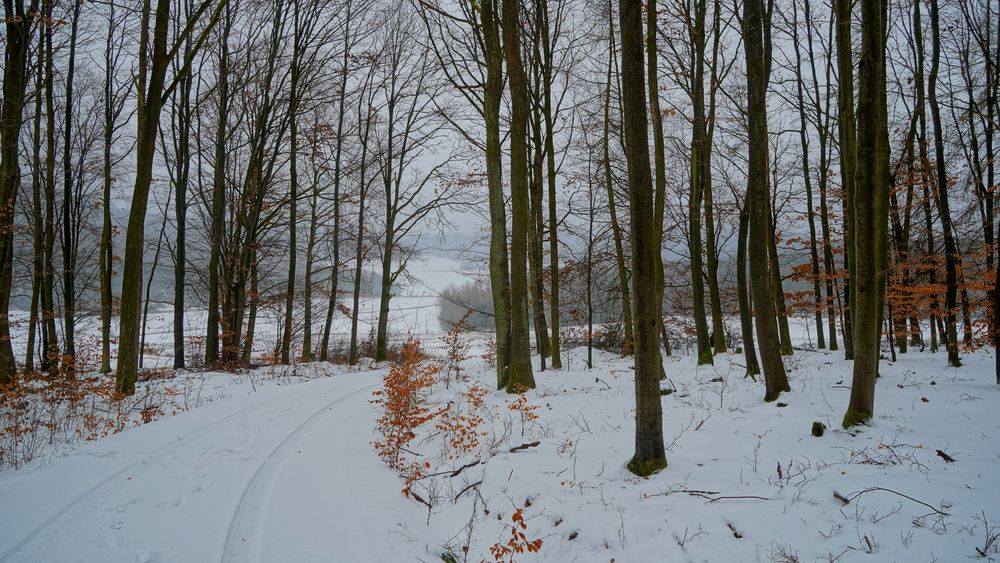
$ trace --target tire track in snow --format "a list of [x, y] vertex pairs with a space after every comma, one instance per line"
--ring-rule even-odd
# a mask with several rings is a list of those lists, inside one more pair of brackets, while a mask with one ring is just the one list
[[0, 562], [6, 563], [18, 561], [36, 562], [44, 560], [44, 555], [62, 544], [69, 532], [90, 515], [95, 514], [95, 507], [105, 505], [110, 493], [115, 492], [119, 486], [135, 483], [135, 479], [123, 481], [124, 475], [139, 476], [158, 465], [155, 461], [161, 461], [190, 445], [191, 441], [234, 419], [307, 392], [316, 392], [313, 385], [300, 389], [261, 401], [197, 428], [175, 439], [116, 472], [82, 493], [48, 518], [22, 539], [0, 555]]
[[303, 432], [308, 429], [330, 412], [333, 406], [374, 388], [378, 385], [372, 384], [341, 396], [326, 404], [290, 432], [263, 460], [243, 492], [232, 517], [221, 559], [222, 563], [253, 563], [261, 560], [262, 546], [261, 541], [266, 521], [265, 515], [274, 486]]

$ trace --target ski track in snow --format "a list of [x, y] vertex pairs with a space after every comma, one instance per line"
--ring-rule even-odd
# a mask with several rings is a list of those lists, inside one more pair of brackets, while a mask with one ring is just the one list
[[289, 393], [260, 402], [202, 426], [182, 436], [121, 469], [86, 491], [53, 515], [21, 541], [2, 554], [0, 561], [39, 561], [43, 559], [44, 554], [52, 550], [60, 544], [59, 538], [65, 538], [65, 531], [70, 529], [107, 496], [120, 484], [120, 478], [129, 473], [133, 477], [149, 471], [155, 465], [161, 465], [171, 455], [190, 445], [190, 441], [233, 419], [305, 392], [312, 389], [300, 389]]
[[[260, 561], [260, 537], [267, 521], [265, 512], [270, 504], [270, 495], [288, 459], [305, 432], [322, 420], [335, 406], [376, 387], [377, 383], [368, 373], [336, 377], [303, 384], [294, 391], [258, 401], [178, 436], [165, 445], [146, 453], [80, 493], [18, 540], [4, 539], [0, 542], [13, 544], [0, 555], [1, 563], [83, 561], [73, 547], [86, 532], [116, 530], [118, 537], [102, 547], [113, 549], [113, 560], [149, 562], [185, 560], [145, 548], [129, 553], [125, 529], [129, 525], [146, 528], [146, 532], [164, 531], [170, 522], [129, 521], [126, 514], [133, 507], [148, 516], [150, 507], [158, 512], [165, 506], [181, 506], [187, 495], [157, 503], [156, 494], [177, 494], [168, 490], [150, 491], [141, 477], [157, 470], [165, 471], [170, 478], [189, 479], [194, 473], [195, 493], [203, 491], [210, 476], [200, 471], [208, 469], [198, 462], [214, 455], [240, 452], [227, 451], [225, 444], [233, 438], [233, 424], [252, 420], [263, 428], [276, 419], [295, 426], [268, 443], [243, 442], [250, 447], [249, 456], [262, 450], [269, 452], [257, 465], [232, 511], [219, 511], [232, 516], [219, 524], [218, 536], [226, 538], [220, 559], [225, 562]], [[233, 479], [225, 463], [218, 463], [213, 476], [222, 481]], [[182, 548], [185, 541], [183, 530], [176, 529], [172, 544]], [[368, 433], [358, 431], [353, 438], [368, 448]], [[193, 414], [202, 416], [211, 413], [211, 409], [200, 409]], [[201, 552], [198, 560], [219, 560]], [[270, 410], [278, 410], [277, 419], [265, 416]], [[354, 403], [367, 407], [367, 401], [358, 398]], [[319, 407], [307, 406], [317, 399], [321, 399]], [[101, 519], [111, 513], [111, 525]], [[261, 430], [250, 425], [240, 430]], [[229, 524], [227, 537], [222, 526]], [[149, 482], [159, 485], [153, 475]], [[309, 413], [304, 421], [301, 413]], [[166, 532], [168, 543], [172, 533]], [[100, 538], [90, 537], [92, 543]], [[331, 392], [337, 393], [331, 401]]]
[[264, 532], [268, 507], [277, 480], [280, 476], [294, 449], [302, 439], [304, 432], [328, 415], [333, 407], [359, 394], [374, 389], [374, 384], [346, 394], [326, 404], [290, 432], [268, 455], [261, 463], [250, 481], [245, 488], [232, 517], [221, 561], [225, 563], [250, 563], [260, 561], [262, 550], [261, 540]]

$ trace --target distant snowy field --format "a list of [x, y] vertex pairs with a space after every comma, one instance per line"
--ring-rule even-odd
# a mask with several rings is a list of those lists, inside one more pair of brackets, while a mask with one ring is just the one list
[[[585, 348], [564, 351], [564, 370], [535, 372], [538, 388], [525, 396], [539, 419], [525, 420], [511, 406], [517, 397], [493, 390], [495, 372], [479, 357], [486, 336], [477, 335], [459, 378], [437, 385], [427, 400], [431, 407], [462, 403], [472, 385], [490, 390], [482, 407], [462, 407], [483, 417], [481, 445], [455, 456], [433, 423], [421, 427], [408, 455], [435, 476], [418, 481], [413, 490], [433, 508], [399, 494], [403, 484], [372, 450], [377, 407], [369, 403], [387, 367], [366, 364], [356, 369], [317, 363], [263, 368], [241, 373], [182, 372], [166, 382], [142, 383], [177, 386], [178, 414], [75, 448], [57, 450], [23, 470], [0, 472], [0, 562], [252, 562], [469, 561], [492, 560], [489, 547], [510, 537], [511, 514], [522, 507], [528, 539], [543, 539], [540, 553], [515, 557], [519, 561], [803, 561], [1000, 561], [1000, 387], [994, 383], [993, 359], [987, 352], [964, 356], [962, 369], [947, 368], [944, 353], [911, 352], [881, 366], [873, 425], [846, 433], [838, 425], [848, 402], [851, 364], [838, 352], [800, 351], [786, 360], [792, 391], [775, 403], [763, 403], [763, 384], [743, 377], [743, 354], [718, 355], [715, 366], [697, 367], [688, 355], [664, 359], [671, 393], [662, 397], [669, 468], [647, 480], [634, 477], [623, 468], [633, 450], [634, 400], [631, 360], [595, 351], [595, 368], [587, 370]], [[419, 313], [397, 317], [394, 332], [413, 331], [436, 356], [444, 350], [430, 291], [395, 298], [400, 316], [408, 299]], [[439, 291], [459, 274], [451, 273], [426, 284]], [[163, 348], [169, 350], [169, 314], [162, 325]], [[811, 436], [813, 421], [827, 425], [824, 437]]]
[[[438, 317], [438, 294], [452, 284], [458, 286], [472, 279], [471, 273], [464, 270], [457, 261], [447, 257], [428, 256], [414, 259], [408, 264], [408, 276], [401, 276], [393, 290], [394, 296], [390, 302], [389, 339], [398, 342], [410, 336], [442, 333]], [[173, 311], [170, 307], [151, 308], [147, 315], [143, 367], [150, 368], [173, 366]], [[279, 344], [279, 327], [284, 315], [283, 300], [280, 309], [260, 307], [256, 321], [253, 356], [257, 358], [274, 352]], [[202, 309], [191, 309], [185, 313], [185, 334], [188, 339], [188, 359], [198, 360], [204, 350], [191, 344], [190, 339], [204, 338], [206, 332], [207, 312]], [[77, 349], [89, 347], [92, 353], [99, 353], [100, 319], [92, 316], [77, 319]], [[360, 300], [358, 338], [363, 342], [378, 323], [379, 298], [363, 296]], [[27, 311], [13, 311], [11, 315], [13, 343], [18, 360], [23, 361], [27, 339]], [[338, 309], [334, 314], [331, 332], [331, 349], [350, 340], [351, 318]], [[328, 303], [326, 298], [314, 297], [312, 330], [314, 347], [318, 347], [323, 330]], [[350, 307], [351, 295], [341, 295], [337, 302]], [[301, 322], [301, 299], [295, 303], [297, 320]], [[116, 316], [112, 321], [112, 336], [117, 336], [118, 327]], [[300, 357], [301, 341], [300, 335], [297, 339], [298, 352], [293, 356]], [[161, 301], [168, 296], [158, 295], [155, 300]], [[296, 327], [299, 334], [302, 327]]]

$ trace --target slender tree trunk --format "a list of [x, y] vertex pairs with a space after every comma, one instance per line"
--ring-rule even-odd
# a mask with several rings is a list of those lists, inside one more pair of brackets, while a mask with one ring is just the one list
[[[323, 362], [327, 360], [334, 313], [336, 309], [340, 266], [340, 197], [341, 185], [345, 98], [348, 83], [350, 59], [350, 34], [347, 33], [345, 40], [338, 94], [337, 141], [335, 146], [334, 177], [333, 226], [333, 254], [330, 267], [330, 294], [328, 303], [319, 359]], [[348, 2], [346, 20], [350, 21], [353, 3]]]
[[552, 369], [562, 369], [560, 333], [560, 278], [557, 203], [557, 173], [555, 161], [554, 136], [554, 120], [552, 102], [553, 69], [552, 38], [550, 34], [548, 7], [547, 0], [538, 0], [541, 24], [540, 31], [542, 40], [543, 58], [542, 74], [543, 82], [543, 98], [542, 111], [545, 128], [545, 149], [547, 169], [547, 182], [550, 266], [550, 323], [551, 339], [549, 353]]
[[928, 102], [930, 106], [933, 127], [936, 167], [936, 198], [941, 219], [945, 250], [946, 288], [945, 309], [948, 362], [952, 367], [960, 367], [957, 332], [957, 306], [959, 257], [952, 224], [949, 199], [947, 174], [944, 147], [943, 129], [940, 114], [940, 107], [937, 97], [937, 86], [940, 61], [941, 42], [940, 37], [938, 0], [930, 0], [930, 14], [932, 33], [932, 46], [931, 67], [928, 78]]
[[738, 302], [741, 324], [741, 331], [746, 367], [746, 375], [752, 378], [760, 374], [760, 367], [756, 356], [753, 327], [753, 315], [751, 310], [749, 288], [747, 280], [747, 250], [749, 230], [749, 200], [745, 199], [740, 211], [738, 231], [738, 241], [736, 261]]
[[72, 9], [69, 52], [65, 82], [65, 97], [63, 110], [65, 114], [63, 133], [63, 198], [62, 203], [63, 231], [62, 244], [64, 315], [64, 340], [63, 371], [71, 377], [76, 373], [75, 356], [75, 280], [75, 261], [76, 250], [72, 210], [74, 189], [71, 154], [72, 154], [72, 138], [75, 66], [79, 19], [82, 3], [75, 2]]
[[510, 167], [512, 212], [511, 251], [511, 355], [507, 388], [508, 392], [517, 392], [535, 387], [530, 358], [530, 347], [528, 333], [528, 282], [526, 272], [528, 223], [531, 219], [529, 215], [527, 151], [527, 124], [530, 111], [527, 80], [521, 58], [519, 2], [515, 0], [502, 0], [502, 14], [503, 48], [507, 66], [511, 95], [511, 114], [510, 141], [511, 163]]
[[769, 248], [768, 258], [770, 262], [769, 274], [773, 293], [774, 308], [779, 334], [779, 345], [782, 355], [793, 355], [793, 347], [790, 335], [790, 330], [783, 286], [783, 281], [776, 242], [777, 235], [776, 228], [777, 217], [769, 212], [770, 217], [769, 225], [771, 232], [767, 240]]
[[6, 35], [2, 109], [0, 116], [0, 385], [10, 384], [17, 369], [16, 361], [11, 343], [9, 319], [9, 308], [12, 283], [14, 222], [16, 196], [20, 186], [20, 172], [18, 147], [21, 130], [26, 87], [29, 76], [28, 62], [32, 20], [27, 14], [37, 14], [37, 1], [32, 1], [25, 12], [24, 2], [14, 3], [8, 0], [4, 2], [5, 30]]
[[713, 353], [706, 313], [705, 300], [701, 209], [704, 202], [705, 177], [708, 162], [704, 155], [707, 143], [707, 127], [704, 95], [705, 39], [706, 0], [697, 0], [694, 4], [694, 22], [689, 28], [692, 56], [692, 68], [691, 99], [693, 107], [692, 134], [690, 148], [690, 189], [688, 201], [689, 250], [692, 287], [693, 313], [697, 342], [697, 365], [713, 364]]
[[823, 304], [822, 293], [820, 283], [820, 264], [817, 240], [817, 231], [815, 221], [815, 213], [809, 153], [810, 149], [807, 125], [806, 107], [801, 66], [801, 54], [798, 33], [798, 19], [797, 2], [792, 2], [793, 16], [792, 24], [795, 59], [796, 90], [799, 116], [799, 132], [802, 155], [803, 180], [806, 192], [807, 204], [807, 218], [809, 230], [809, 242], [814, 299], [813, 305], [816, 327], [817, 345], [818, 349], [825, 349], [826, 345], [822, 318]]
[[42, 93], [44, 88], [43, 73], [45, 50], [43, 27], [38, 26], [38, 45], [36, 54], [35, 79], [35, 100], [32, 137], [32, 158], [33, 162], [32, 191], [32, 222], [33, 248], [32, 281], [30, 312], [24, 368], [25, 372], [33, 372], [35, 368], [34, 362], [36, 335], [38, 331], [39, 305], [44, 277], [44, 226], [42, 216], [41, 185], [42, 179], [41, 146], [41, 123], [43, 108], [43, 98]]
[[528, 238], [530, 247], [529, 254], [530, 292], [533, 317], [533, 327], [535, 332], [541, 372], [545, 370], [548, 353], [549, 340], [547, 323], [545, 318], [543, 268], [543, 236], [544, 224], [542, 219], [544, 160], [542, 151], [541, 116], [536, 105], [532, 121], [532, 137], [533, 170], [529, 182], [529, 201], [531, 220], [529, 224]]
[[719, 1], [713, 0], [713, 21], [712, 25], [713, 41], [710, 65], [711, 66], [705, 141], [702, 153], [704, 162], [703, 173], [704, 186], [703, 190], [706, 258], [706, 280], [708, 285], [710, 307], [712, 318], [712, 329], [714, 353], [719, 354], [725, 353], [727, 346], [722, 307], [720, 286], [718, 278], [718, 251], [716, 242], [715, 211], [711, 163], [712, 159], [717, 97], [720, 79], [718, 69], [720, 65], [721, 13]]
[[[120, 333], [116, 379], [117, 391], [127, 395], [134, 394], [137, 377], [139, 347], [140, 311], [146, 209], [148, 202], [159, 119], [165, 93], [166, 76], [171, 56], [167, 44], [170, 0], [156, 0], [155, 26], [152, 32], [152, 55], [147, 62], [150, 37], [150, 25], [153, 18], [149, 0], [145, 0], [141, 16], [139, 50], [139, 71], [136, 80], [139, 102], [137, 114], [136, 171], [125, 245], [120, 314]], [[212, 29], [227, 1], [223, 0], [217, 3], [203, 2], [195, 13], [189, 16], [185, 33], [191, 33], [194, 24], [212, 3], [215, 7], [215, 12], [200, 36], [197, 47]], [[189, 58], [185, 63], [185, 68], [191, 63]], [[193, 47], [192, 54], [198, 49]]]
[[[864, 423], [873, 416], [875, 384], [879, 358], [880, 324], [878, 271], [877, 223], [884, 225], [888, 217], [878, 214], [888, 208], [877, 201], [887, 195], [887, 185], [881, 184], [879, 170], [887, 156], [879, 140], [879, 126], [859, 128], [853, 218], [854, 243], [856, 272], [851, 286], [855, 292], [854, 331], [854, 346], [855, 356], [850, 402], [843, 421], [844, 428]], [[886, 104], [884, 82], [879, 75], [884, 69], [885, 45], [882, 32], [882, 25], [886, 5], [883, 0], [862, 0], [862, 47], [859, 65], [858, 117], [863, 123], [878, 124], [880, 105]]]
[[[303, 339], [301, 360], [305, 362], [312, 361], [313, 357], [312, 344], [312, 328], [313, 320], [312, 313], [313, 281], [312, 277], [318, 229], [318, 211], [320, 187], [319, 182], [319, 170], [317, 160], [317, 154], [318, 139], [314, 138], [311, 142], [311, 158], [313, 173], [311, 189], [309, 230], [306, 249], [303, 291]], [[313, 130], [314, 136], [319, 132], [318, 117]]]
[[[830, 121], [831, 117], [830, 102], [832, 62], [828, 55], [825, 67], [825, 95], [821, 96], [816, 63], [816, 56], [814, 46], [811, 0], [804, 0], [804, 14], [806, 25], [806, 36], [812, 84], [812, 98], [819, 141], [820, 162], [817, 176], [819, 196], [821, 232], [823, 237], [823, 276], [825, 283], [829, 346], [829, 350], [834, 351], [839, 350], [836, 324], [837, 316], [835, 303], [836, 299], [835, 265], [828, 207], [828, 192], [830, 172]], [[827, 45], [831, 44], [835, 22], [829, 21]]]
[[510, 280], [508, 268], [506, 212], [502, 181], [502, 143], [500, 133], [500, 112], [503, 90], [503, 78], [502, 73], [503, 57], [496, 17], [496, 8], [493, 0], [483, 0], [480, 10], [480, 19], [483, 31], [484, 53], [487, 74], [484, 89], [484, 120], [486, 132], [486, 168], [489, 197], [490, 227], [490, 249], [489, 264], [491, 293], [494, 306], [495, 322], [497, 389], [507, 386], [510, 361], [511, 331], [511, 309]]
[[664, 449], [662, 411], [659, 382], [662, 367], [659, 346], [658, 326], [660, 322], [656, 277], [656, 229], [653, 222], [654, 198], [648, 146], [648, 124], [645, 94], [646, 88], [643, 55], [642, 3], [638, 0], [619, 0], [619, 15], [621, 30], [623, 115], [629, 187], [630, 238], [632, 253], [633, 286], [638, 305], [636, 311], [635, 391], [636, 409], [635, 453], [628, 465], [629, 470], [638, 475], [649, 475], [667, 466]]
[[655, 243], [656, 279], [659, 310], [661, 339], [666, 353], [669, 357], [669, 346], [663, 314], [663, 303], [665, 286], [662, 250], [666, 187], [666, 172], [664, 138], [658, 81], [659, 75], [657, 44], [656, 40], [657, 20], [657, 11], [653, 0], [652, 10], [647, 7], [646, 44], [649, 99], [652, 128], [654, 163], [654, 217]]
[[[630, 356], [633, 352], [633, 330], [632, 309], [627, 269], [625, 259], [623, 244], [622, 230], [618, 222], [613, 183], [610, 154], [610, 116], [612, 68], [614, 59], [615, 49], [610, 47], [605, 89], [603, 135], [603, 164], [613, 240], [614, 244], [619, 286], [622, 298], [622, 310], [624, 330], [623, 347], [622, 352], [623, 356]], [[612, 21], [609, 33], [609, 43], [613, 44], [615, 37]]]
[[838, 86], [838, 126], [840, 141], [840, 164], [842, 188], [845, 197], [844, 210], [845, 262], [847, 266], [848, 275], [844, 283], [845, 312], [844, 317], [844, 344], [845, 358], [849, 360], [855, 358], [853, 332], [853, 303], [854, 249], [853, 228], [854, 224], [853, 211], [854, 184], [857, 154], [856, 145], [853, 82], [854, 72], [851, 33], [851, 0], [834, 0], [834, 8], [836, 23], [836, 44], [839, 81]]
[[222, 287], [220, 277], [222, 250], [225, 228], [225, 201], [227, 153], [226, 149], [227, 127], [227, 118], [229, 105], [229, 67], [228, 37], [232, 23], [230, 11], [227, 7], [220, 42], [217, 85], [219, 104], [219, 116], [215, 139], [215, 158], [213, 176], [210, 230], [209, 291], [205, 362], [209, 367], [220, 361], [219, 348], [220, 324], [224, 330], [228, 330], [220, 317], [220, 294], [229, 287]]
[[[367, 195], [367, 181], [366, 176], [368, 164], [368, 143], [371, 126], [371, 111], [367, 110], [361, 142], [361, 154], [359, 170], [360, 175], [358, 213], [358, 229], [355, 253], [355, 266], [353, 276], [353, 296], [351, 326], [351, 335], [348, 359], [349, 365], [356, 365], [359, 359], [358, 352], [358, 326], [362, 277], [362, 268], [364, 260], [364, 240], [365, 234], [364, 225]], [[359, 104], [359, 119], [361, 115], [361, 104]]]
[[116, 69], [115, 62], [118, 56], [114, 51], [114, 38], [116, 27], [116, 5], [112, 2], [108, 8], [109, 12], [108, 17], [109, 24], [105, 50], [103, 157], [102, 178], [103, 182], [101, 242], [99, 252], [99, 260], [101, 307], [101, 338], [102, 346], [100, 374], [111, 374], [110, 358], [111, 354], [111, 324], [113, 313], [113, 298], [112, 287], [114, 255], [112, 233], [111, 206], [111, 188], [113, 183], [112, 156], [113, 137], [117, 118], [120, 108], [115, 107], [114, 75]]
[[[43, 348], [41, 362], [42, 369], [53, 375], [58, 369], [59, 363], [58, 337], [56, 328], [55, 281], [55, 269], [53, 260], [55, 245], [55, 192], [56, 138], [54, 88], [53, 25], [44, 26], [45, 32], [45, 88], [46, 140], [45, 193], [44, 276], [42, 294]], [[45, 17], [51, 21], [53, 8], [51, 0], [46, 0], [44, 7]]]
[[[300, 68], [303, 55], [302, 36], [300, 20], [299, 2], [294, 2], [292, 7], [294, 36], [293, 40], [292, 61], [290, 70], [289, 111], [289, 230], [288, 268], [285, 296], [285, 311], [280, 353], [282, 365], [291, 363], [291, 343], [293, 328], [293, 319], [296, 273], [296, 260], [297, 256], [296, 239], [297, 232], [298, 162], [298, 120]], [[305, 325], [304, 330], [308, 333], [309, 327]]]
[[[176, 234], [174, 274], [173, 335], [174, 370], [184, 368], [186, 364], [185, 349], [185, 329], [186, 249], [186, 228], [187, 194], [190, 171], [190, 133], [192, 125], [191, 106], [191, 89], [193, 85], [193, 75], [189, 70], [182, 75], [175, 97], [177, 124], [175, 150], [176, 181], [175, 196], [175, 208]], [[185, 60], [189, 55], [191, 47], [190, 36], [184, 43], [183, 51]], [[190, 2], [184, 2], [185, 9], [188, 13], [192, 7]]]
[[771, 225], [770, 198], [768, 193], [767, 114], [765, 99], [768, 77], [766, 70], [768, 56], [765, 52], [763, 32], [763, 12], [760, 0], [745, 0], [743, 7], [743, 27], [747, 80], [748, 104], [748, 134], [749, 156], [748, 185], [746, 204], [749, 208], [749, 237], [750, 289], [754, 304], [756, 327], [766, 388], [765, 401], [776, 400], [782, 391], [790, 391], [779, 346], [773, 291], [770, 275], [771, 263], [769, 238], [773, 239], [773, 230]]
[[172, 196], [173, 185], [168, 191], [165, 208], [163, 211], [163, 218], [157, 238], [155, 249], [150, 267], [149, 275], [145, 280], [144, 298], [142, 303], [141, 326], [139, 344], [139, 369], [144, 368], [144, 359], [146, 348], [147, 322], [151, 299], [152, 285], [155, 278], [155, 273], [159, 264], [162, 247], [165, 235], [170, 203]]

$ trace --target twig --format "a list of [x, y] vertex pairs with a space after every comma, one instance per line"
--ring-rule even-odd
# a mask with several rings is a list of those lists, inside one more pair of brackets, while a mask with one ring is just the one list
[[477, 461], [466, 464], [453, 471], [450, 475], [452, 478], [457, 476], [463, 471], [468, 468], [470, 468], [480, 464], [482, 460], [477, 460]]
[[935, 513], [942, 516], [949, 516], [949, 514], [940, 510], [925, 502], [919, 500], [907, 495], [891, 489], [880, 487], [870, 487], [852, 494], [849, 498], [853, 500], [859, 497], [863, 494], [870, 492], [881, 491], [888, 492], [915, 502], [929, 508]]
[[477, 487], [483, 483], [481, 479], [480, 481], [471, 484], [467, 486], [458, 493], [454, 498], [453, 502], [457, 502], [458, 499], [466, 492], [474, 487]]
[[515, 453], [515, 452], [539, 446], [541, 441], [533, 441], [535, 442], [526, 443], [519, 446], [516, 446], [510, 449], [510, 453]]
[[737, 500], [741, 499], [758, 500], [763, 500], [767, 501], [771, 499], [768, 498], [754, 495], [722, 496], [714, 497], [698, 493], [689, 493], [693, 496], [707, 499], [711, 503], [723, 500]]

